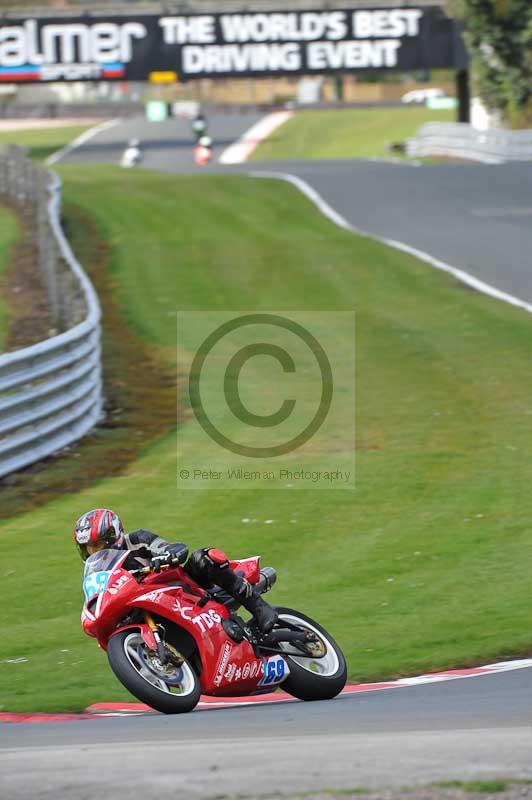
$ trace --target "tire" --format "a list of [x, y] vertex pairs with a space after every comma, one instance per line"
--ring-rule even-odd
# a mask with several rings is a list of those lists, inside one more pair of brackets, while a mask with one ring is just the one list
[[108, 642], [107, 654], [111, 668], [118, 679], [134, 696], [156, 710], [168, 714], [186, 713], [192, 710], [197, 704], [200, 698], [200, 686], [198, 677], [189, 660], [185, 658], [180, 668], [171, 667], [171, 671], [165, 677], [172, 682], [170, 684], [155, 672], [155, 665], [150, 666], [150, 657], [153, 652], [146, 645], [139, 631], [128, 629], [113, 635]]
[[[284, 656], [289, 666], [290, 672], [288, 677], [282, 684], [282, 688], [293, 696], [306, 701], [331, 699], [340, 693], [344, 687], [347, 679], [347, 669], [345, 659], [339, 646], [326, 630], [311, 618], [295, 610], [282, 607], [276, 607], [281, 623], [283, 618], [292, 623], [311, 630], [318, 635], [322, 643], [326, 646], [327, 652], [324, 658]], [[281, 643], [279, 647], [293, 652], [294, 646], [288, 643]]]

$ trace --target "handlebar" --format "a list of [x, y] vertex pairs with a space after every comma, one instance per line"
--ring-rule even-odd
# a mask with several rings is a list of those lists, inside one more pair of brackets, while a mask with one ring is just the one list
[[151, 564], [147, 566], [140, 569], [134, 570], [130, 570], [130, 573], [134, 575], [147, 575], [151, 573], [156, 573], [160, 571], [165, 571], [179, 565], [179, 559], [176, 557], [172, 558], [170, 563], [161, 564], [159, 570], [156, 570]]

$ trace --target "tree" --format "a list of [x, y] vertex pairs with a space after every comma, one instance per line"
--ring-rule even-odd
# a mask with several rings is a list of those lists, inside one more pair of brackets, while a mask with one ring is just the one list
[[532, 0], [456, 0], [455, 5], [458, 15], [464, 20], [466, 43], [470, 53], [473, 76], [481, 96], [488, 107], [500, 110], [509, 123], [516, 127], [532, 126]]

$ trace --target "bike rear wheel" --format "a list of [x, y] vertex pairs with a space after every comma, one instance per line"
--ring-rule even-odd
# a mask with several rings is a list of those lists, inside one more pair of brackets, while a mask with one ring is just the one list
[[[331, 699], [340, 693], [344, 687], [347, 679], [347, 669], [345, 659], [340, 647], [325, 629], [314, 620], [298, 611], [289, 608], [277, 607], [279, 621], [282, 625], [283, 620], [305, 630], [309, 630], [319, 639], [315, 647], [315, 655], [306, 655], [302, 652], [301, 656], [284, 655], [290, 669], [289, 677], [282, 683], [282, 688], [290, 694], [302, 700], [316, 700]], [[293, 652], [295, 645], [288, 643], [280, 643], [281, 649]]]
[[162, 664], [157, 654], [146, 645], [139, 631], [128, 629], [115, 634], [109, 641], [107, 652], [109, 663], [117, 678], [133, 695], [151, 707], [166, 714], [186, 713], [196, 706], [200, 698], [200, 686], [198, 676], [188, 659], [184, 658], [179, 666], [172, 662]]

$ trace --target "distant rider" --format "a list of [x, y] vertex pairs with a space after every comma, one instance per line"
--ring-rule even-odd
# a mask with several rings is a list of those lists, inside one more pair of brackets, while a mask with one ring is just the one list
[[208, 136], [202, 136], [198, 142], [194, 149], [194, 159], [199, 166], [206, 166], [210, 161], [212, 157], [212, 139]]
[[206, 134], [207, 130], [207, 122], [204, 116], [200, 110], [194, 119], [192, 123], [192, 129], [196, 142], [198, 142], [200, 138]]
[[230, 567], [228, 559], [224, 552], [213, 548], [202, 548], [193, 552], [187, 560], [188, 546], [183, 543], [170, 543], [148, 530], [140, 529], [126, 534], [120, 518], [112, 511], [103, 507], [86, 512], [75, 523], [74, 538], [81, 556], [84, 561], [92, 554], [106, 548], [131, 551], [124, 563], [124, 568], [131, 570], [141, 568], [150, 564], [157, 572], [171, 557], [178, 558], [180, 564], [185, 564], [184, 569], [199, 585], [208, 590], [215, 585], [220, 586], [249, 611], [253, 614], [261, 631], [265, 634], [271, 630], [277, 618], [277, 613], [254, 589], [249, 582]]
[[142, 153], [139, 139], [134, 138], [129, 140], [128, 144], [122, 155], [120, 163], [121, 167], [132, 167], [140, 163], [142, 157]]

